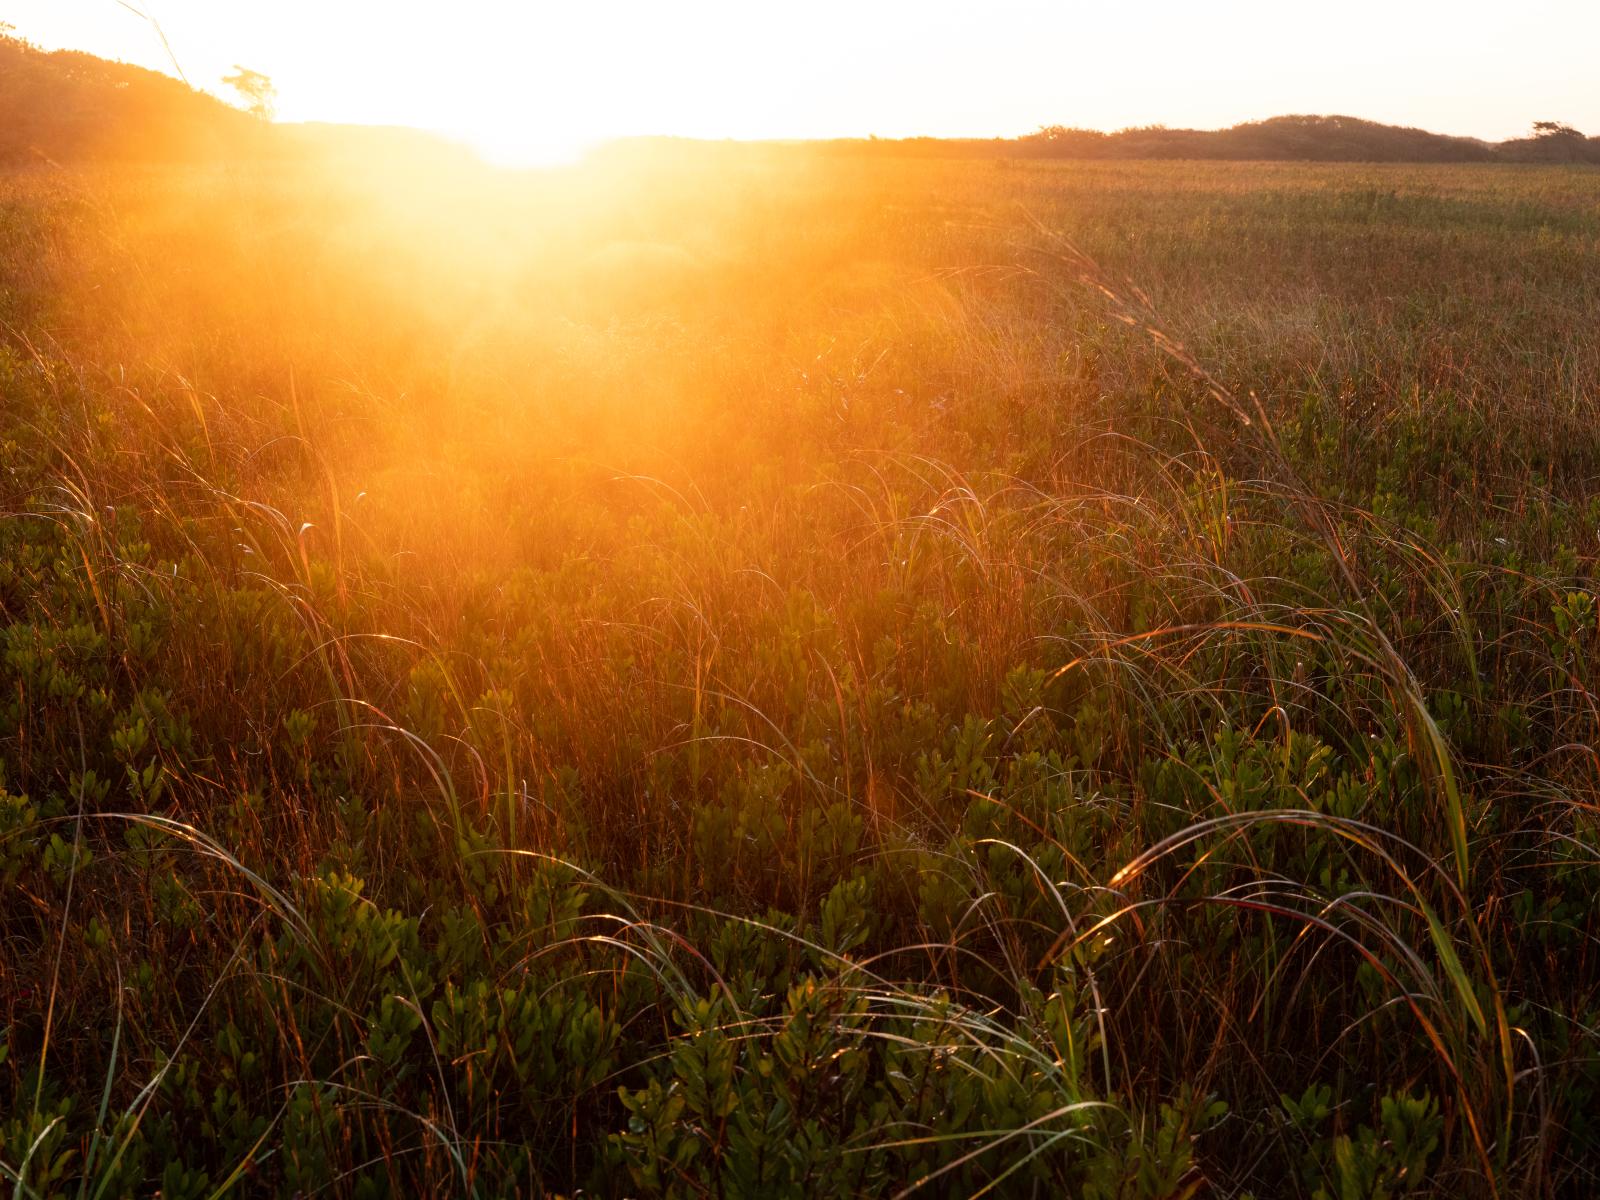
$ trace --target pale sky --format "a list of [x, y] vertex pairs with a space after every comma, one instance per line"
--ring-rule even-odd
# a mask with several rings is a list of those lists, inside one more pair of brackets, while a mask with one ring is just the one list
[[[1283, 113], [1338, 113], [1494, 139], [1524, 134], [1534, 119], [1557, 119], [1600, 134], [1600, 0], [1366, 0], [1313, 4], [1292, 0], [817, 0], [783, 5], [759, 0], [437, 0], [128, 0], [157, 19], [190, 82], [214, 92], [235, 62], [269, 74], [279, 89], [279, 119], [415, 125], [461, 138], [504, 160], [538, 161], [611, 136], [657, 133], [716, 138], [1020, 134], [1050, 122], [1109, 129], [1151, 123], [1211, 128]], [[116, 0], [0, 0], [0, 18], [39, 46], [77, 48], [167, 71], [174, 69], [152, 26]]]

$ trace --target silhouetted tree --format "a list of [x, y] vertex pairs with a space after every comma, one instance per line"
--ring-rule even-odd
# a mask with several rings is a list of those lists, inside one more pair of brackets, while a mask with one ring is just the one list
[[1560, 121], [1542, 120], [1533, 123], [1532, 137], [1507, 145], [1522, 147], [1524, 156], [1531, 161], [1569, 163], [1595, 160], [1594, 148], [1579, 130]]
[[276, 89], [268, 75], [234, 64], [235, 73], [224, 77], [221, 82], [235, 90], [247, 111], [263, 120], [271, 120], [275, 111]]

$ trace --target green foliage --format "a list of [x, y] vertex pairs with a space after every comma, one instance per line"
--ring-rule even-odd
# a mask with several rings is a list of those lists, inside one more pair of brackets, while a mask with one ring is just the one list
[[1298, 1101], [1285, 1096], [1280, 1099], [1291, 1125], [1307, 1141], [1301, 1168], [1301, 1181], [1315, 1200], [1389, 1200], [1426, 1191], [1429, 1186], [1429, 1164], [1439, 1146], [1444, 1124], [1437, 1101], [1429, 1094], [1383, 1096], [1377, 1126], [1362, 1124], [1353, 1135], [1341, 1133], [1329, 1137], [1322, 1134], [1333, 1114], [1331, 1088], [1312, 1084]]
[[221, 180], [179, 169], [69, 179], [42, 171], [0, 180], [0, 471], [8, 496], [0, 543], [0, 1168], [19, 1196], [410, 1195], [1075, 1195], [1110, 1198], [1582, 1194], [1600, 1143], [1595, 987], [1597, 607], [1593, 354], [1569, 331], [1600, 326], [1600, 233], [1588, 179], [1569, 171], [1032, 164], [1014, 171], [752, 149], [706, 150], [712, 171], [619, 160], [574, 173], [594, 188], [499, 180], [470, 230], [445, 235], [419, 189], [282, 170]]

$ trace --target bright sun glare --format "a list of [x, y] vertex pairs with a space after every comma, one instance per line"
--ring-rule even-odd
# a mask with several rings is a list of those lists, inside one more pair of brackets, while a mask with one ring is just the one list
[[491, 165], [509, 167], [561, 166], [578, 161], [605, 138], [597, 135], [586, 136], [573, 133], [550, 135], [531, 141], [525, 131], [513, 126], [500, 128], [482, 128], [461, 130], [443, 129], [438, 132], [465, 144]]
[[615, 0], [603, 5], [464, 0], [445, 7], [419, 0], [4, 0], [4, 18], [44, 47], [71, 47], [184, 75], [213, 92], [236, 62], [270, 75], [277, 87], [280, 120], [416, 126], [464, 141], [498, 164], [566, 162], [606, 138], [652, 134], [741, 139], [858, 136], [1014, 136], [1051, 122], [1105, 129], [1156, 123], [1212, 128], [1284, 113], [1339, 113], [1493, 139], [1521, 135], [1533, 118], [1556, 117], [1584, 128], [1600, 126], [1600, 97], [1588, 59], [1600, 29], [1600, 7], [1591, 0], [1552, 0], [1542, 22], [1496, 0], [1349, 0], [1332, 20], [1324, 10], [1272, 0], [1153, 0], [1138, 7], [1077, 0], [996, 0], [982, 7], [948, 0], [816, 0], [803, 7], [700, 0], [671, 5]]

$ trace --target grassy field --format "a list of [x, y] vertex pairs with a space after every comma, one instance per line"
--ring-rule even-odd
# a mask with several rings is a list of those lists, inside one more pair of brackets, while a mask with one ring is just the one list
[[1585, 168], [882, 162], [789, 149], [609, 160], [538, 176], [316, 168], [20, 170], [0, 182], [0, 1170], [19, 1196], [409, 1195], [1327, 1197], [1585, 1195], [1600, 1186], [1600, 761], [1600, 411], [1600, 176]]

